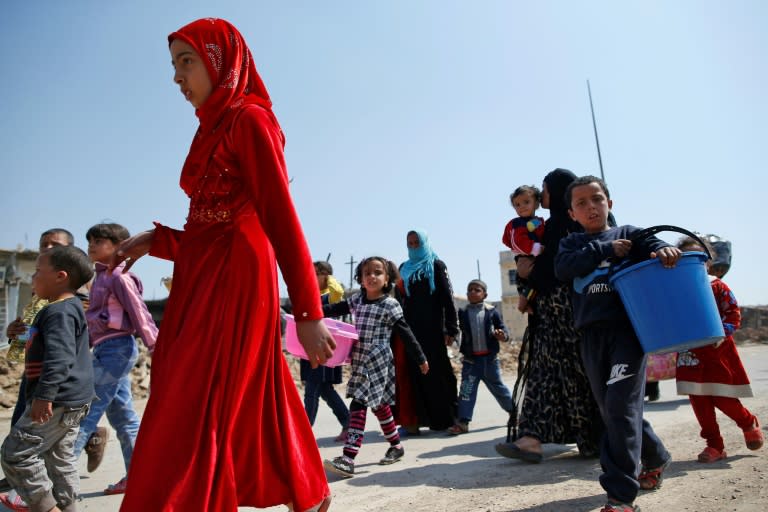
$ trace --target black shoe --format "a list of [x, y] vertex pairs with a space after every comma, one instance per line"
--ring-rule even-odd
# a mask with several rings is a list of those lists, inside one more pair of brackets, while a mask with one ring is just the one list
[[12, 487], [8, 481], [7, 478], [4, 478], [0, 479], [0, 492], [9, 492], [12, 488]]
[[379, 462], [380, 465], [387, 465], [392, 464], [400, 460], [404, 455], [404, 448], [398, 448], [392, 445], [387, 451], [384, 457]]
[[324, 467], [330, 471], [334, 473], [338, 474], [346, 478], [350, 478], [354, 476], [354, 462], [348, 460], [341, 456], [337, 457], [330, 461], [328, 460], [324, 460]]
[[659, 382], [655, 381], [656, 382], [650, 382], [646, 384], [646, 394], [649, 402], [658, 401], [660, 398], [660, 387]]

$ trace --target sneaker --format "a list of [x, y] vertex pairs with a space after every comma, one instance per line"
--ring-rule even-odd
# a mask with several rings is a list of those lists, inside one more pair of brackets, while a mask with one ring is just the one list
[[764, 442], [764, 435], [760, 428], [757, 418], [755, 416], [753, 426], [750, 430], [746, 430], [742, 433], [744, 433], [745, 442], [748, 449], [753, 450], [758, 450], [763, 446]]
[[12, 489], [9, 493], [5, 494], [0, 494], [0, 503], [4, 506], [10, 510], [20, 512], [25, 512], [29, 511], [29, 507], [19, 495]]
[[636, 505], [632, 504], [623, 503], [609, 499], [608, 501], [600, 511], [601, 512], [640, 512], [640, 508]]
[[340, 455], [332, 460], [324, 460], [324, 467], [330, 471], [346, 478], [350, 478], [354, 476], [354, 462], [351, 460]]
[[715, 448], [707, 446], [698, 456], [697, 461], [703, 463], [713, 463], [719, 460], [725, 459], [727, 455], [724, 449], [722, 450], [718, 450]]
[[127, 475], [115, 484], [111, 484], [102, 492], [106, 495], [124, 494], [126, 492], [127, 484]]
[[468, 423], [462, 422], [458, 422], [452, 426], [448, 428], [446, 432], [451, 435], [458, 435], [463, 434], [468, 432]]
[[400, 460], [404, 455], [404, 448], [400, 447], [390, 446], [387, 451], [384, 457], [379, 462], [380, 465], [387, 465], [392, 464]]
[[95, 432], [93, 432], [86, 444], [84, 449], [87, 455], [87, 471], [90, 473], [95, 471], [100, 465], [103, 459], [105, 449], [108, 438], [108, 430], [104, 427], [98, 427]]
[[401, 438], [408, 437], [416, 436], [420, 436], [421, 434], [420, 430], [418, 426], [399, 426], [398, 429], [398, 433]]

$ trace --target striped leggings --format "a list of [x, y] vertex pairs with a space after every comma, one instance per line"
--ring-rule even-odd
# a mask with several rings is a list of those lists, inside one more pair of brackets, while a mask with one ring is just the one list
[[[363, 442], [367, 411], [367, 406], [353, 399], [350, 405], [350, 418], [346, 441], [343, 450], [343, 454], [351, 459], [355, 458]], [[390, 406], [386, 403], [372, 410], [379, 421], [383, 434], [392, 446], [396, 446], [400, 444], [400, 439]]]

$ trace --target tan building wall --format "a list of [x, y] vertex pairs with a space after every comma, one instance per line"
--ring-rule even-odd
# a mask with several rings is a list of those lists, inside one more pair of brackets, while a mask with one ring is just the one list
[[6, 250], [0, 249], [0, 330], [0, 347], [4, 346], [7, 341], [5, 334], [7, 325], [21, 314], [22, 309], [31, 299], [32, 294], [31, 285], [31, 277], [35, 270], [37, 251], [26, 250], [22, 251]]
[[499, 252], [499, 261], [501, 277], [501, 290], [502, 294], [501, 301], [501, 310], [504, 321], [510, 333], [512, 340], [521, 341], [527, 324], [527, 315], [520, 313], [517, 309], [518, 295], [515, 283], [517, 273], [516, 268], [516, 263], [512, 252], [508, 250]]

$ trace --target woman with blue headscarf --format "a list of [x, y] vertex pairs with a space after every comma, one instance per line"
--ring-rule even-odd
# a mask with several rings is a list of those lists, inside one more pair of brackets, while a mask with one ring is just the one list
[[396, 339], [393, 344], [396, 366], [397, 388], [395, 420], [405, 428], [408, 434], [417, 435], [419, 426], [426, 426], [433, 430], [444, 430], [454, 425], [457, 408], [457, 381], [445, 347], [451, 345], [458, 333], [458, 318], [453, 299], [453, 292], [446, 266], [432, 249], [426, 233], [416, 230], [407, 232], [407, 242], [409, 259], [400, 266], [401, 279], [398, 285], [398, 297], [402, 304], [406, 320], [420, 344], [430, 366], [430, 372], [423, 376], [416, 365], [406, 357]]

